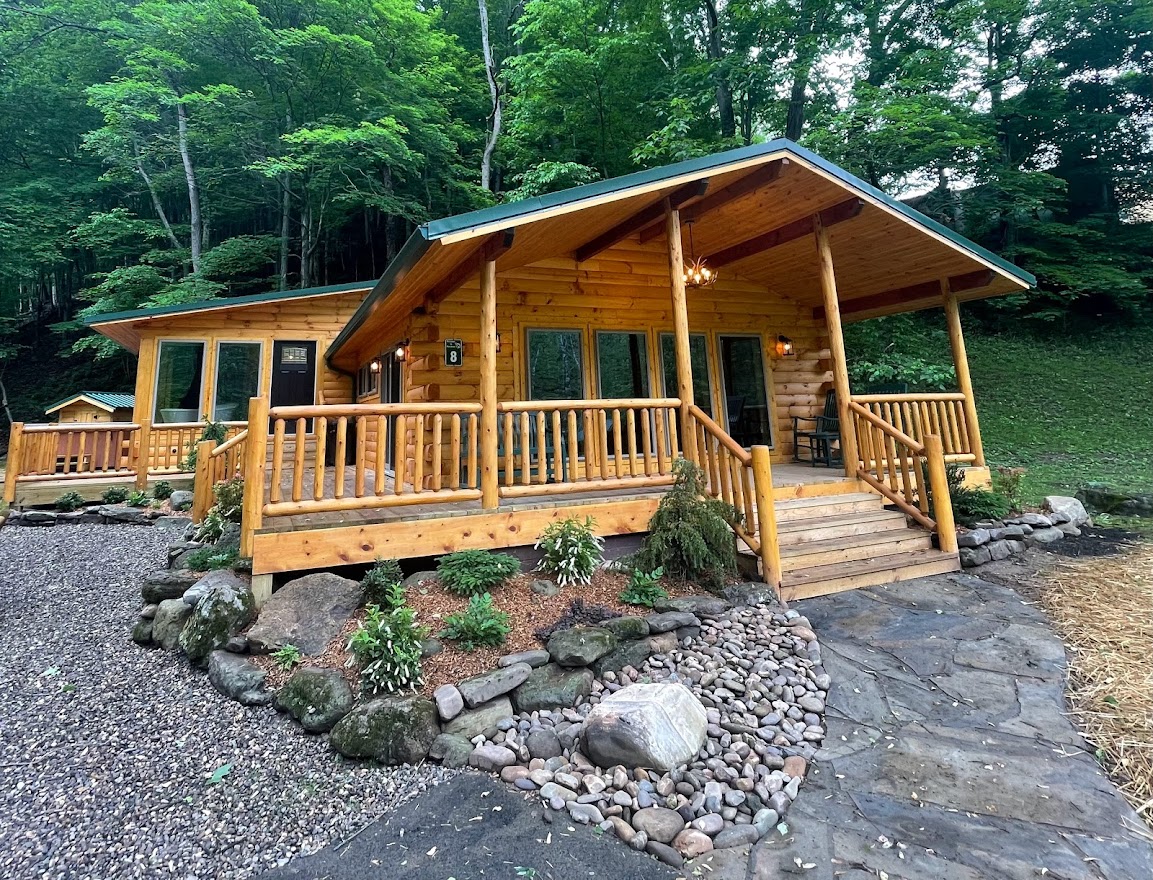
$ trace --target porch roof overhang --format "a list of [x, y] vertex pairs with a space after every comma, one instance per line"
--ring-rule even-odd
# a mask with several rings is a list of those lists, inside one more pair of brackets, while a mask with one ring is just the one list
[[84, 320], [85, 325], [120, 344], [133, 353], [139, 351], [142, 330], [149, 324], [161, 320], [178, 320], [183, 316], [215, 311], [241, 310], [246, 308], [302, 298], [329, 296], [359, 291], [369, 291], [373, 286], [373, 282], [355, 282], [346, 284], [278, 291], [234, 297], [229, 297], [167, 306], [93, 315]]
[[786, 295], [820, 312], [821, 296], [811, 219], [819, 213], [828, 229], [845, 322], [939, 305], [942, 282], [964, 301], [1023, 291], [1035, 285], [1034, 276], [791, 141], [780, 139], [426, 223], [417, 229], [328, 350], [330, 364], [349, 371], [376, 351], [405, 316], [446, 294], [477, 270], [484, 255], [496, 255], [497, 273], [545, 260], [570, 259], [575, 275], [606, 246], [636, 234], [644, 241], [663, 236], [663, 201], [668, 198], [681, 206], [683, 222], [692, 217], [694, 250], [728, 273], [766, 286], [766, 292]]

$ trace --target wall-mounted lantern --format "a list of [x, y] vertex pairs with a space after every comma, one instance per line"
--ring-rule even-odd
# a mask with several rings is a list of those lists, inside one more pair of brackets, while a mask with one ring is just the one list
[[370, 372], [375, 374], [381, 372], [381, 361], [379, 357], [372, 359], [369, 365]]
[[400, 362], [408, 362], [410, 351], [409, 339], [404, 339], [397, 343], [393, 353], [396, 360]]
[[780, 357], [794, 357], [796, 353], [795, 347], [792, 339], [784, 335], [779, 335], [776, 341], [775, 346], [776, 353]]

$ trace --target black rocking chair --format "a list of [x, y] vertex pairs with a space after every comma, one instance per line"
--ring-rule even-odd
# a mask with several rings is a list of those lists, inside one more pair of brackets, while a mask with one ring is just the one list
[[[794, 461], [805, 461], [801, 456], [802, 449], [808, 451], [808, 460], [814, 468], [818, 463], [830, 468], [840, 464], [839, 450], [834, 451], [834, 444], [840, 444], [840, 428], [835, 391], [828, 391], [823, 414], [815, 417], [803, 417], [795, 416], [793, 420]], [[801, 422], [813, 423], [812, 429], [801, 429]]]

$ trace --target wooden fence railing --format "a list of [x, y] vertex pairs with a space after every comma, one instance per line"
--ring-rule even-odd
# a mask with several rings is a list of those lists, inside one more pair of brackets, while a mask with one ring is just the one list
[[929, 529], [937, 532], [940, 548], [948, 552], [957, 552], [955, 525], [946, 477], [944, 448], [940, 436], [930, 432], [921, 441], [909, 435], [855, 400], [850, 403], [858, 445], [860, 464], [857, 477], [888, 500], [909, 517]]
[[214, 502], [213, 489], [220, 482], [244, 476], [246, 445], [249, 431], [245, 428], [219, 445], [213, 440], [199, 441], [197, 445], [196, 466], [193, 488], [194, 497], [192, 511], [192, 517], [195, 522], [200, 522]]
[[965, 411], [965, 395], [961, 393], [934, 393], [853, 395], [852, 401], [905, 435], [922, 444], [929, 434], [936, 434], [941, 438], [946, 462], [970, 463], [976, 461], [975, 446]]
[[498, 404], [498, 454], [500, 474], [500, 497], [565, 494], [610, 489], [616, 490], [665, 486], [673, 483], [672, 464], [680, 454], [676, 416], [681, 401], [675, 398], [538, 401], [506, 401]]
[[77, 480], [137, 475], [139, 468], [140, 447], [138, 440], [140, 426], [133, 423], [91, 423], [27, 424], [13, 423], [9, 443], [4, 495], [5, 500], [11, 503], [16, 499], [17, 482], [36, 482], [52, 480]]

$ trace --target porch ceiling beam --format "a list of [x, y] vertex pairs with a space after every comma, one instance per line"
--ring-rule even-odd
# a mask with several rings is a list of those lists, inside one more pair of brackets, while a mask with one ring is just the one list
[[[680, 213], [680, 222], [684, 224], [693, 222], [741, 197], [768, 185], [777, 180], [789, 162], [787, 158], [781, 158], [760, 167], [729, 185], [682, 209]], [[655, 224], [642, 230], [640, 237], [642, 244], [666, 234], [664, 225]]]
[[[885, 309], [893, 306], [923, 302], [925, 306], [940, 305], [941, 281], [932, 280], [889, 290], [855, 299], [843, 299], [840, 304], [840, 311], [843, 317], [859, 313]], [[955, 293], [986, 287], [992, 282], [995, 275], [994, 271], [985, 269], [948, 277], [947, 282], [948, 292]], [[816, 307], [813, 313], [815, 319], [824, 320], [825, 312], [824, 307]]]
[[[713, 268], [719, 268], [809, 235], [814, 232], [814, 217], [807, 216], [764, 233], [758, 235], [705, 257], [706, 262]], [[856, 217], [865, 205], [862, 199], [854, 197], [825, 209], [819, 212], [820, 222], [826, 228]]]
[[710, 181], [705, 178], [684, 185], [673, 191], [669, 196], [660, 198], [591, 240], [575, 249], [574, 258], [578, 263], [586, 261], [629, 236], [665, 218], [666, 205], [676, 209], [689, 200], [705, 195]]
[[425, 307], [437, 303], [455, 290], [471, 277], [479, 272], [484, 262], [496, 260], [511, 248], [514, 237], [514, 229], [510, 229], [494, 233], [481, 240], [478, 246], [427, 291], [424, 298]]

